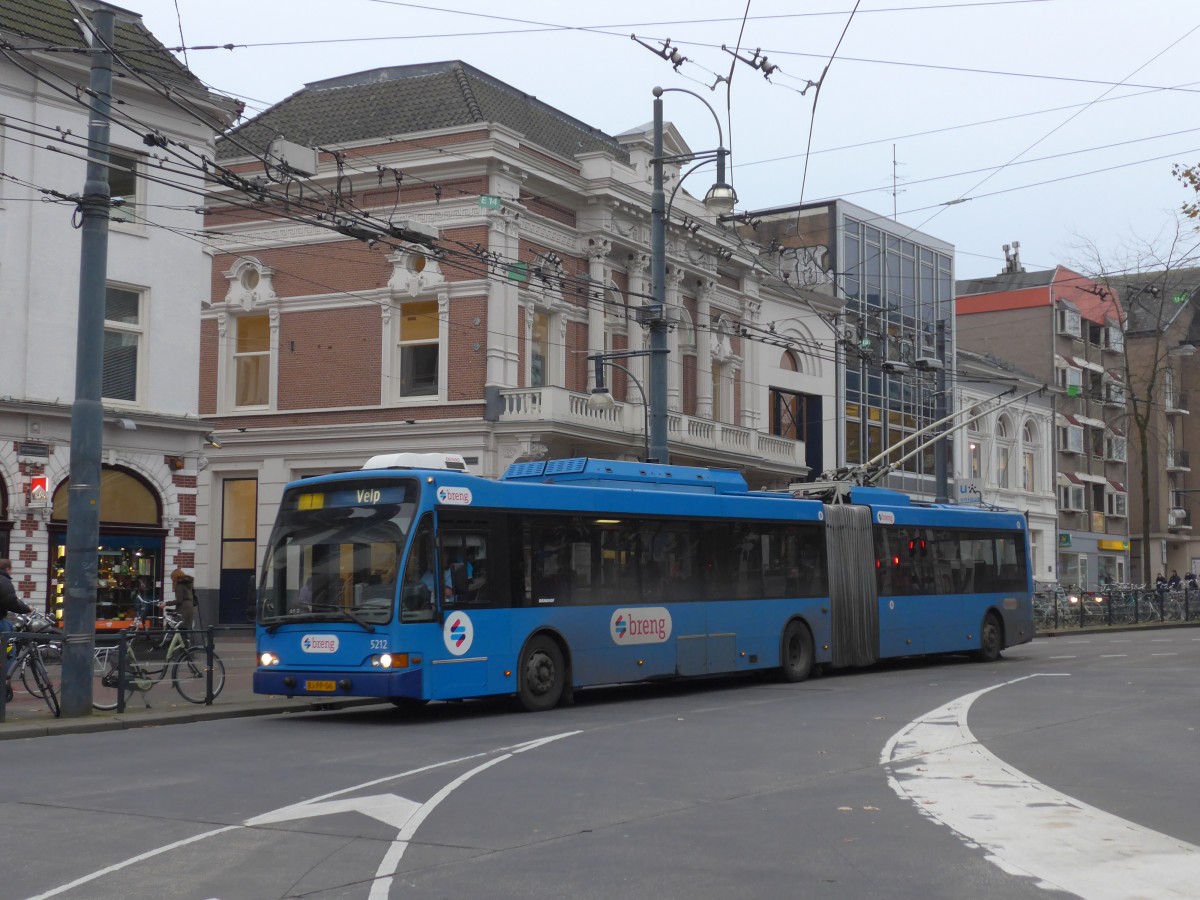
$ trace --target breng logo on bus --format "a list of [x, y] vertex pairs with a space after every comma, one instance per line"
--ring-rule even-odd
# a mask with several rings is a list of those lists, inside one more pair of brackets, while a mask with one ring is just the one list
[[664, 643], [670, 638], [672, 630], [672, 619], [669, 611], [663, 607], [633, 608], [620, 608], [614, 611], [610, 620], [610, 634], [614, 643], [619, 645], [657, 643]]
[[453, 656], [462, 656], [470, 649], [473, 642], [474, 633], [473, 624], [469, 616], [465, 613], [455, 611], [446, 617], [443, 633], [443, 640], [446, 648]]
[[337, 635], [304, 635], [301, 640], [301, 647], [304, 653], [335, 653], [339, 648], [339, 639]]
[[440, 486], [436, 492], [436, 496], [439, 503], [445, 505], [471, 505], [473, 498], [471, 489], [463, 487], [454, 487]]

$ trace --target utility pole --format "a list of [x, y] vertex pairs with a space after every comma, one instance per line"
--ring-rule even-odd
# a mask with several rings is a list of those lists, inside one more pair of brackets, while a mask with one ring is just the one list
[[658, 87], [654, 89], [653, 118], [653, 174], [651, 208], [651, 255], [652, 305], [649, 322], [650, 338], [650, 372], [649, 385], [650, 427], [649, 458], [665, 465], [669, 463], [667, 406], [668, 352], [666, 310], [666, 265], [664, 168], [663, 103], [661, 97], [662, 89]]
[[91, 715], [100, 508], [99, 503], [103, 423], [103, 408], [101, 403], [110, 193], [108, 173], [112, 70], [111, 48], [115, 33], [115, 16], [112, 9], [99, 6], [93, 8], [91, 29], [90, 112], [88, 132], [89, 157], [83, 194], [79, 204], [82, 221], [76, 364], [76, 391], [72, 411], [68, 508], [66, 586], [61, 704], [64, 717], [79, 717]]
[[[947, 416], [946, 371], [949, 364], [946, 358], [946, 320], [940, 317], [936, 323], [936, 352], [942, 366], [937, 372], [935, 380], [935, 420], [941, 420]], [[944, 431], [940, 430], [934, 445], [935, 489], [935, 503], [948, 503], [948, 475], [947, 444]]]

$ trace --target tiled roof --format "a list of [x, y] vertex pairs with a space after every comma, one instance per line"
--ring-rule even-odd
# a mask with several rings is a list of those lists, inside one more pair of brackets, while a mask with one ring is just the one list
[[[230, 133], [242, 144], [264, 150], [276, 136], [307, 146], [328, 146], [438, 129], [488, 123], [502, 124], [523, 135], [527, 142], [570, 160], [580, 153], [602, 151], [626, 162], [629, 156], [616, 139], [460, 61], [442, 62], [383, 68], [314, 82]], [[222, 141], [217, 155], [224, 160], [245, 154], [233, 141]]]
[[[19, 48], [37, 48], [42, 47], [84, 49], [88, 46], [73, 22], [76, 14], [67, 0], [3, 0], [0, 4], [0, 31], [5, 41]], [[135, 14], [119, 9], [115, 29], [115, 49], [119, 57], [135, 70], [178, 87], [188, 88], [196, 92], [205, 92], [203, 84], [183, 65], [147, 30], [138, 16], [136, 23], [121, 20]], [[114, 67], [114, 74], [123, 71], [119, 64]]]

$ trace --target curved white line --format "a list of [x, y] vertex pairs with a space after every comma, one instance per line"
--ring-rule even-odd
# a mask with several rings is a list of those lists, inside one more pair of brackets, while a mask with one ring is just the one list
[[1020, 772], [982, 747], [967, 726], [967, 714], [974, 701], [987, 692], [1025, 680], [1021, 678], [959, 697], [917, 719], [891, 737], [880, 756], [892, 788], [928, 816], [952, 829], [963, 839], [987, 850], [988, 859], [1008, 873], [1037, 879], [1040, 887], [1067, 891], [1090, 900], [1126, 900], [1130, 898], [1195, 898], [1200, 878], [1200, 847], [1124, 820], [1057, 791]]
[[[43, 900], [60, 895], [75, 888], [127, 867], [189, 844], [227, 832], [279, 820], [279, 813], [286, 812], [293, 818], [302, 818], [304, 807], [315, 807], [322, 802], [371, 787], [495, 753], [505, 754], [474, 769], [450, 783], [419, 808], [397, 837], [385, 858], [385, 864], [399, 843], [403, 842], [394, 861], [398, 865], [408, 841], [419, 825], [444, 797], [475, 774], [518, 753], [537, 748], [554, 741], [581, 733], [576, 730], [505, 747], [438, 762], [380, 778], [317, 796], [306, 801], [249, 819], [242, 824], [221, 827], [150, 850], [113, 864], [31, 898], [27, 900]], [[387, 872], [382, 862], [375, 878], [386, 877], [389, 886], [395, 865]], [[370, 897], [376, 897], [376, 888], [373, 883]]]

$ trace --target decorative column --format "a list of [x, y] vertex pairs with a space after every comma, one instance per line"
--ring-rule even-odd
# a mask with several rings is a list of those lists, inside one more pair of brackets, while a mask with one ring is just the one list
[[[667, 410], [678, 411], [682, 410], [682, 390], [681, 386], [682, 362], [680, 351], [678, 326], [670, 329], [668, 337], [668, 359], [672, 362], [668, 367], [667, 394]], [[665, 306], [670, 320], [677, 323], [684, 320], [681, 293], [681, 286], [684, 275], [683, 270], [677, 266], [672, 266], [666, 276], [666, 297]]]
[[[651, 287], [648, 276], [651, 259], [649, 254], [641, 253], [630, 253], [627, 268], [629, 298], [636, 298], [637, 306], [642, 307], [648, 306]], [[629, 320], [627, 330], [628, 341], [627, 346], [632, 352], [648, 349], [648, 335], [639, 315]], [[647, 360], [643, 358], [631, 358], [625, 364], [644, 384], [648, 382], [649, 376]]]
[[715, 347], [714, 323], [711, 311], [711, 302], [716, 286], [713, 279], [704, 278], [697, 291], [696, 341], [697, 345], [697, 417], [705, 419], [713, 419], [713, 394], [712, 363]]
[[[519, 316], [518, 282], [511, 277], [485, 279], [488, 298], [486, 352], [486, 384], [499, 388], [513, 387], [518, 384], [519, 350], [518, 342]], [[506, 208], [488, 215], [488, 249], [501, 260], [512, 261], [518, 260], [520, 230], [519, 221], [511, 211]], [[507, 193], [516, 195], [515, 185]]]
[[[761, 402], [765, 395], [759, 385], [764, 382], [759, 361], [761, 349], [757, 341], [741, 338], [741, 354], [743, 361], [742, 400], [741, 423], [744, 427], [758, 429], [762, 420]], [[760, 323], [762, 305], [756, 296], [746, 296], [743, 305], [743, 322], [749, 326], [756, 326]], [[757, 283], [751, 284], [747, 277], [746, 284], [747, 293], [757, 294]]]
[[[611, 240], [595, 237], [588, 239], [586, 250], [588, 260], [590, 281], [587, 299], [588, 321], [588, 355], [604, 353], [606, 349], [605, 332], [605, 312], [604, 293], [608, 275], [606, 260], [611, 250]], [[594, 366], [588, 365], [587, 370], [587, 388], [589, 392], [595, 387], [595, 379]]]

